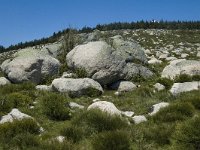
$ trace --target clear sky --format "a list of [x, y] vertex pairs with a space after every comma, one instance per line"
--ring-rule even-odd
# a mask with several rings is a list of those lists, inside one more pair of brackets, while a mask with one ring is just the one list
[[0, 45], [7, 46], [21, 42], [27, 41], [44, 37], [47, 37], [60, 30], [70, 27], [80, 28], [84, 26], [88, 26], [92, 27], [99, 23], [101, 24], [120, 21], [123, 22], [127, 22], [143, 20], [150, 20], [154, 19], [159, 20], [200, 20], [200, 0], [0, 0]]

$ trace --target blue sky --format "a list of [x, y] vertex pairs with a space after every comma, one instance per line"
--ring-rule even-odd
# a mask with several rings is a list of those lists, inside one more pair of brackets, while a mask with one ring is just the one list
[[101, 24], [120, 21], [122, 22], [129, 21], [127, 22], [142, 20], [149, 20], [153, 19], [160, 20], [200, 20], [200, 0], [0, 0], [0, 45], [7, 46], [18, 43], [22, 41], [22, 42], [49, 36], [58, 31], [71, 26], [71, 27], [80, 28], [84, 26], [90, 26], [92, 27], [99, 23]]

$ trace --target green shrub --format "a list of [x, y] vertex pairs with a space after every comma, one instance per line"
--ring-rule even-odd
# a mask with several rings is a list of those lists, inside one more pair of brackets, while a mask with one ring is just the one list
[[13, 92], [15, 93], [8, 94], [6, 97], [6, 99], [12, 103], [13, 103], [13, 107], [17, 108], [18, 107], [29, 106], [32, 102], [33, 101], [32, 98], [24, 94], [17, 92]]
[[23, 82], [25, 83], [17, 84], [9, 84], [4, 86], [0, 88], [0, 93], [3, 95], [9, 94], [14, 92], [25, 91], [30, 91], [35, 90], [35, 84], [28, 82]]
[[92, 143], [94, 150], [129, 150], [130, 148], [130, 140], [129, 136], [131, 136], [125, 131], [107, 131], [109, 132], [104, 132], [97, 135], [92, 141]]
[[176, 76], [174, 80], [174, 82], [179, 83], [187, 82], [191, 82], [192, 81], [192, 77], [189, 75], [185, 74], [181, 74], [177, 76]]
[[83, 112], [78, 114], [78, 115], [74, 117], [72, 121], [72, 125], [77, 125], [81, 127], [86, 134], [91, 135], [92, 133], [96, 133], [104, 131], [114, 130], [127, 128], [128, 125], [126, 120], [118, 116], [112, 116], [104, 112], [102, 112], [99, 110], [91, 110], [89, 111]]
[[46, 115], [51, 119], [56, 120], [66, 120], [70, 118], [70, 111], [69, 107], [65, 106], [66, 104], [66, 98], [63, 96], [59, 94], [49, 92], [47, 93], [41, 98], [42, 102], [43, 110]]
[[83, 68], [76, 68], [78, 69], [74, 69], [76, 70], [74, 71], [78, 78], [84, 78], [88, 76], [87, 71]]
[[174, 125], [172, 124], [151, 124], [151, 125], [147, 127], [149, 128], [143, 128], [144, 132], [143, 130], [143, 137], [147, 140], [145, 141], [150, 141], [151, 144], [153, 142], [156, 143], [161, 146], [165, 145], [166, 144], [170, 144], [171, 133], [172, 134], [174, 130]]
[[195, 110], [193, 106], [189, 103], [177, 103], [173, 104], [165, 108], [161, 109], [158, 113], [153, 116], [153, 120], [156, 122], [170, 122], [181, 121], [193, 116]]
[[9, 144], [10, 149], [11, 147], [15, 147], [15, 149], [33, 149], [40, 146], [40, 142], [39, 137], [29, 133], [21, 133], [23, 134], [19, 134], [12, 138], [12, 139]]
[[0, 141], [3, 141], [4, 143], [8, 142], [13, 138], [19, 134], [27, 133], [34, 134], [39, 134], [40, 130], [40, 128], [37, 124], [33, 119], [24, 119], [22, 120], [16, 120], [11, 123], [10, 122], [6, 123], [0, 125]]
[[168, 90], [172, 87], [173, 83], [173, 81], [167, 78], [160, 78], [156, 81], [159, 83], [165, 86], [166, 89]]
[[200, 148], [200, 132], [199, 128], [200, 122], [200, 118], [199, 116], [179, 124], [178, 124], [176, 128], [175, 132], [173, 136], [173, 140], [176, 148], [180, 147], [191, 150], [199, 150]]
[[9, 100], [4, 97], [6, 96], [1, 96], [0, 94], [0, 114], [1, 112], [0, 116], [6, 113], [10, 112], [13, 107], [13, 103], [9, 101]]
[[193, 81], [200, 81], [200, 75], [193, 75], [192, 78]]
[[75, 126], [68, 126], [70, 127], [66, 127], [61, 130], [61, 135], [65, 136], [66, 138], [74, 143], [78, 142], [83, 139], [84, 135], [84, 132], [81, 127]]

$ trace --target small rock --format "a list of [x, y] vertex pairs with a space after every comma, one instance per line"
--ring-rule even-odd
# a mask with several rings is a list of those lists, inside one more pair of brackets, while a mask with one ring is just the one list
[[63, 72], [63, 74], [61, 78], [71, 78], [76, 75], [73, 74], [73, 73]]
[[132, 117], [134, 122], [136, 123], [134, 124], [139, 124], [140, 123], [148, 121], [147, 120], [145, 116], [143, 115], [138, 115], [140, 116], [136, 116]]
[[151, 116], [157, 113], [157, 111], [158, 113], [160, 109], [165, 107], [169, 106], [169, 103], [165, 102], [161, 102], [161, 103], [156, 104], [152, 106], [152, 110], [154, 110], [150, 113], [148, 114]]
[[95, 102], [100, 101], [100, 100], [101, 99], [97, 98], [91, 101]]
[[120, 81], [113, 83], [110, 87], [111, 89], [116, 90], [119, 92], [128, 92], [132, 91], [137, 88], [136, 85], [129, 81]]
[[134, 114], [134, 112], [132, 111], [121, 111], [122, 114], [128, 117], [132, 117]]
[[165, 89], [165, 86], [159, 83], [156, 83], [154, 86], [154, 88], [158, 91], [160, 91]]
[[84, 109], [84, 106], [78, 104], [74, 102], [70, 102], [69, 104], [70, 108], [74, 109], [75, 108]]
[[11, 84], [9, 80], [4, 77], [0, 77], [0, 86], [3, 86], [7, 84]]
[[87, 110], [96, 109], [98, 109], [104, 112], [106, 112], [111, 115], [121, 115], [121, 111], [117, 109], [115, 105], [113, 103], [105, 101], [98, 101], [96, 102], [95, 102], [89, 106]]
[[6, 115], [1, 117], [0, 124], [2, 124], [8, 122], [13, 122], [13, 120], [21, 120], [27, 118], [32, 118], [32, 117], [19, 111], [19, 110], [15, 108], [13, 109], [12, 109], [10, 113]]
[[121, 92], [118, 92], [118, 91], [114, 93], [114, 95], [119, 96], [121, 95]]
[[36, 88], [37, 90], [46, 91], [52, 91], [52, 86], [42, 85], [37, 85]]
[[55, 138], [59, 143], [63, 143], [65, 139], [65, 137], [63, 136], [58, 136]]
[[181, 58], [185, 58], [189, 56], [189, 54], [183, 53], [181, 54]]

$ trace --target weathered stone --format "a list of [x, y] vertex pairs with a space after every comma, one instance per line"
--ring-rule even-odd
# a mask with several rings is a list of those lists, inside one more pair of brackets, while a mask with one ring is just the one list
[[160, 91], [165, 89], [165, 86], [159, 83], [156, 83], [154, 86], [154, 88], [158, 91]]
[[183, 92], [186, 92], [194, 90], [199, 90], [200, 88], [200, 82], [198, 81], [194, 81], [192, 82], [177, 83], [174, 83], [171, 89], [170, 88], [170, 92], [174, 95], [176, 95]]
[[83, 95], [89, 95], [90, 93], [92, 94], [99, 95], [103, 93], [103, 90], [100, 84], [92, 79], [86, 78], [77, 79], [67, 78], [56, 78], [58, 79], [54, 79], [52, 83], [52, 88], [55, 92], [56, 91], [63, 93], [68, 93], [70, 96], [75, 97], [79, 97]]
[[152, 112], [148, 114], [151, 116], [154, 115], [159, 112], [159, 110], [168, 106], [169, 106], [169, 103], [165, 102], [161, 102], [161, 103], [156, 104], [152, 106]]
[[114, 90], [117, 90], [119, 92], [128, 92], [132, 91], [137, 88], [136, 85], [129, 81], [117, 81], [119, 82], [114, 82], [116, 83], [111, 84], [110, 88]]
[[88, 107], [88, 110], [94, 109], [98, 109], [111, 115], [121, 115], [121, 111], [117, 109], [115, 105], [113, 103], [105, 101], [98, 101], [96, 102], [95, 102]]
[[143, 122], [146, 122], [147, 120], [145, 116], [141, 115], [137, 116], [132, 117], [132, 118], [135, 123], [135, 124], [139, 124]]
[[0, 86], [6, 85], [7, 84], [11, 84], [9, 80], [4, 77], [0, 77]]

